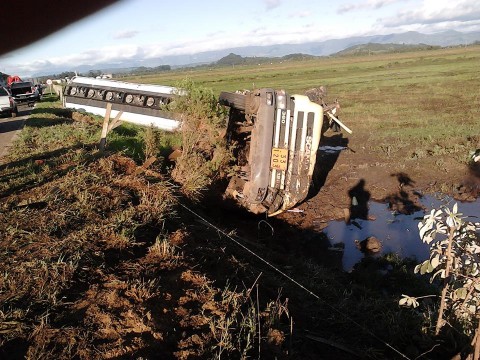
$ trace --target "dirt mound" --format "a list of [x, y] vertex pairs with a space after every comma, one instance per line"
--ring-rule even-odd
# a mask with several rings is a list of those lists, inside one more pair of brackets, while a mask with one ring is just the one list
[[195, 271], [196, 261], [190, 254], [196, 254], [203, 241], [182, 228], [175, 218], [176, 204], [171, 186], [157, 173], [140, 168], [130, 159], [117, 154], [106, 157], [92, 157], [90, 162], [76, 167], [65, 175], [26, 191], [4, 197], [1, 204], [0, 219], [2, 275], [0, 279], [0, 301], [2, 305], [0, 316], [0, 356], [12, 358], [69, 358], [94, 359], [153, 357], [163, 353], [163, 358], [186, 359], [211, 357], [218, 353], [234, 354], [251, 349], [253, 342], [248, 334], [257, 329], [257, 319], [267, 319], [265, 333], [271, 331], [266, 347], [281, 348], [284, 339], [273, 325], [280, 315], [268, 311], [257, 315], [249, 292], [239, 289], [219, 288], [204, 274]]

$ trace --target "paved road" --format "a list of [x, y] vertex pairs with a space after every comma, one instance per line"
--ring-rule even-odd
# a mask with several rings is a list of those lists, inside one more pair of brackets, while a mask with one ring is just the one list
[[25, 119], [29, 116], [31, 110], [32, 109], [25, 105], [22, 105], [18, 107], [19, 112], [18, 116], [13, 118], [9, 117], [5, 118], [0, 118], [0, 163], [3, 157], [7, 154], [10, 146], [16, 135], [20, 132], [23, 127]]

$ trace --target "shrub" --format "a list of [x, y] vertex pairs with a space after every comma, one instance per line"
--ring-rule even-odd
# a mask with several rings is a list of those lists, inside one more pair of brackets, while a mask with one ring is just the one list
[[[464, 334], [470, 337], [474, 335], [471, 343], [474, 354], [474, 359], [480, 359], [480, 323], [479, 319], [480, 301], [480, 239], [477, 233], [479, 225], [471, 222], [465, 221], [455, 204], [451, 210], [447, 206], [437, 210], [432, 210], [419, 224], [419, 231], [422, 241], [430, 245], [430, 258], [415, 267], [415, 272], [421, 274], [434, 273], [431, 277], [432, 282], [440, 278], [441, 295], [435, 332], [438, 336], [441, 329], [447, 324], [458, 324]], [[416, 307], [418, 303], [417, 298], [405, 295], [398, 304]]]
[[223, 175], [223, 171], [231, 159], [231, 152], [228, 148], [223, 135], [225, 130], [226, 110], [218, 104], [218, 101], [212, 90], [196, 85], [190, 80], [186, 79], [178, 84], [179, 91], [174, 101], [170, 106], [169, 110], [180, 114], [182, 143], [182, 154], [177, 158], [175, 168], [172, 173], [173, 180], [181, 184], [185, 194], [193, 199], [199, 199], [203, 190], [215, 180]]

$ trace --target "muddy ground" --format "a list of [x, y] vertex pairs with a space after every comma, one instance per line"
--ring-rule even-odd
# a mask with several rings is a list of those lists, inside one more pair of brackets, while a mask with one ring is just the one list
[[[435, 161], [400, 161], [404, 155], [371, 151], [368, 132], [359, 132], [352, 136], [327, 132], [322, 144], [345, 148], [337, 153], [319, 153], [313, 187], [308, 199], [297, 207], [301, 212], [290, 212], [268, 219], [224, 206], [215, 188], [200, 202], [189, 202], [153, 165], [147, 170], [121, 154], [99, 154], [86, 147], [65, 149], [1, 164], [2, 181], [7, 182], [23, 174], [42, 174], [37, 180], [4, 188], [1, 195], [0, 222], [2, 271], [0, 280], [0, 358], [11, 359], [199, 359], [222, 358], [302, 359], [403, 358], [415, 358], [426, 352], [434, 358], [457, 353], [459, 349], [444, 339], [438, 348], [434, 340], [422, 333], [422, 320], [412, 311], [399, 309], [397, 302], [406, 285], [412, 285], [411, 270], [388, 263], [389, 275], [380, 277], [377, 264], [371, 272], [343, 273], [322, 242], [321, 229], [332, 219], [368, 218], [368, 200], [386, 201], [398, 212], [408, 212], [420, 206], [417, 200], [424, 193], [449, 190], [450, 194], [464, 200], [475, 200], [479, 190], [478, 169], [460, 165], [443, 156], [441, 169]], [[401, 354], [388, 347], [387, 342], [392, 344]], [[428, 293], [422, 288], [418, 295]]]
[[[426, 195], [443, 194], [459, 201], [477, 202], [480, 191], [480, 164], [462, 164], [450, 158], [448, 154], [419, 160], [410, 159], [409, 149], [389, 155], [371, 146], [372, 133], [361, 129], [352, 135], [328, 131], [322, 139], [311, 190], [307, 199], [294, 209], [272, 218], [253, 216], [241, 211], [237, 212], [218, 204], [218, 198], [206, 199], [199, 207], [204, 215], [215, 224], [220, 224], [222, 229], [231, 230], [274, 266], [281, 270], [295, 268], [296, 261], [313, 263], [342, 271], [342, 253], [332, 251], [332, 245], [322, 231], [330, 221], [337, 220], [348, 222], [357, 218], [374, 221], [376, 216], [369, 214], [369, 202], [374, 201], [387, 204], [392, 213], [411, 214], [424, 209], [421, 199]], [[352, 354], [335, 344], [308, 342], [303, 345], [303, 352], [295, 354], [301, 358], [352, 358]], [[303, 308], [297, 304], [292, 306], [300, 332], [323, 331], [321, 326], [313, 325], [309, 306]], [[364, 274], [361, 265], [354, 271], [353, 278], [368, 283], [378, 281], [384, 286], [383, 282], [370, 273], [370, 268]], [[376, 339], [380, 349], [379, 354], [373, 354], [372, 358], [402, 358], [404, 354], [386, 351], [381, 339]], [[295, 299], [312, 300], [307, 291], [286, 280], [284, 286], [301, 297]], [[406, 356], [418, 357], [423, 350], [428, 351], [426, 343], [413, 345], [407, 351]], [[443, 350], [422, 356], [426, 358], [449, 358], [453, 353]], [[403, 291], [401, 281], [392, 276], [389, 292]], [[262, 264], [240, 249], [240, 253], [262, 269]], [[337, 320], [342, 317], [335, 313], [331, 316]], [[349, 276], [344, 280], [348, 283], [353, 279]], [[361, 355], [357, 351], [356, 356], [365, 357], [365, 352]], [[370, 323], [366, 328], [374, 329]], [[363, 332], [358, 328], [352, 332]], [[350, 344], [356, 343], [349, 338]], [[365, 258], [368, 265], [368, 254]], [[298, 315], [304, 312], [305, 317]], [[377, 309], [369, 309], [374, 313]]]
[[[320, 151], [317, 160], [316, 172], [313, 181], [313, 188], [307, 201], [299, 207], [304, 213], [286, 213], [280, 217], [303, 228], [323, 228], [328, 221], [357, 217], [368, 219], [368, 200], [388, 203], [391, 209], [400, 213], [411, 213], [421, 207], [418, 199], [425, 194], [441, 193], [451, 196], [460, 201], [475, 201], [480, 193], [480, 164], [469, 166], [450, 159], [448, 154], [420, 160], [412, 159], [405, 160], [406, 156], [405, 151], [392, 154], [388, 154], [378, 151], [372, 151], [371, 135], [361, 130], [351, 135], [327, 132], [322, 139], [322, 147], [331, 147], [344, 150], [333, 152]], [[357, 199], [358, 205], [352, 207], [352, 197]]]
[[[312, 256], [312, 245], [305, 245], [305, 234], [320, 234], [330, 221], [341, 220], [348, 222], [355, 219], [375, 220], [375, 216], [369, 213], [369, 202], [374, 201], [388, 204], [390, 211], [401, 214], [410, 214], [424, 209], [421, 200], [424, 195], [444, 194], [459, 201], [476, 202], [480, 193], [480, 163], [467, 165], [451, 159], [448, 154], [429, 157], [418, 160], [411, 158], [408, 149], [394, 153], [386, 153], [376, 148], [372, 141], [372, 134], [366, 129], [359, 128], [351, 134], [328, 130], [322, 138], [311, 188], [307, 199], [291, 211], [287, 211], [273, 218], [264, 218], [268, 225], [263, 224], [264, 230], [260, 230], [258, 217], [251, 218], [243, 213], [234, 222], [240, 219], [249, 219], [238, 223], [238, 232], [250, 238], [264, 237], [266, 232], [271, 241], [275, 246], [281, 244], [280, 251]], [[216, 210], [206, 202], [205, 208], [214, 219]], [[223, 209], [218, 219], [224, 219]], [[313, 254], [324, 256], [314, 249]], [[324, 247], [330, 246], [327, 240]]]

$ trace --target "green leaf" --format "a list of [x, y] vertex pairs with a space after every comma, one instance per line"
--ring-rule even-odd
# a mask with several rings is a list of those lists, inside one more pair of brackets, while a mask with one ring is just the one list
[[429, 273], [433, 271], [433, 268], [429, 260], [425, 260], [421, 265], [420, 270], [420, 274], [424, 274]]
[[414, 273], [418, 273], [420, 271], [421, 265], [422, 264], [417, 264], [419, 265], [416, 265], [414, 269]]
[[436, 276], [440, 275], [442, 277], [440, 278], [445, 278], [445, 269], [441, 269], [434, 273], [434, 274], [431, 278], [430, 282], [434, 282], [432, 281], [434, 280]]
[[462, 300], [466, 298], [468, 294], [468, 293], [467, 289], [462, 287], [455, 290], [455, 295], [458, 299], [462, 299]]
[[419, 304], [416, 298], [415, 297], [411, 297], [407, 295], [402, 294], [402, 296], [403, 298], [399, 300], [399, 304], [400, 306], [411, 307], [415, 308], [419, 306]]
[[439, 255], [437, 255], [431, 259], [431, 262], [432, 270], [438, 267], [439, 263], [440, 263], [439, 259]]
[[427, 231], [431, 229], [431, 226], [429, 226], [426, 224], [419, 223], [418, 225], [419, 229], [419, 234], [421, 239], [423, 239]]
[[411, 298], [411, 307], [412, 305], [414, 309], [415, 308], [419, 306], [419, 304], [416, 298]]

